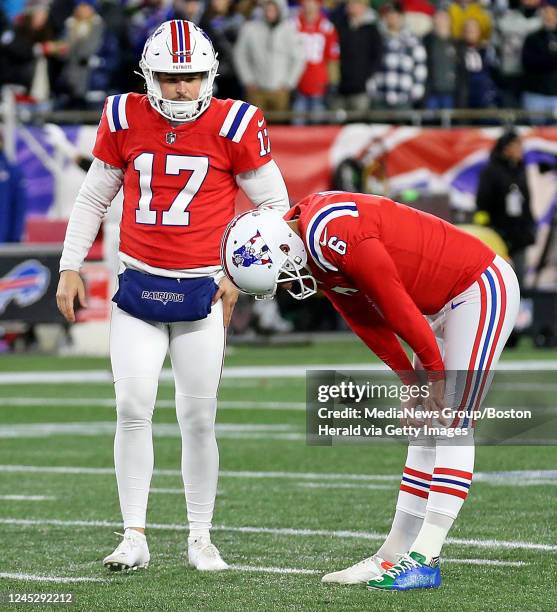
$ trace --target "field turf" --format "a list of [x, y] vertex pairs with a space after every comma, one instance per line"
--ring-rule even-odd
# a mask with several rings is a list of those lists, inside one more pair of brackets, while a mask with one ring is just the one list
[[[154, 418], [155, 466], [148, 516], [151, 565], [148, 570], [126, 574], [106, 573], [100, 562], [119, 542], [113, 532], [122, 530], [111, 454], [115, 417], [111, 382], [64, 382], [11, 381], [9, 372], [109, 371], [108, 360], [5, 355], [0, 364], [0, 609], [10, 609], [7, 593], [75, 593], [74, 610], [381, 610], [557, 610], [556, 568], [557, 552], [556, 526], [557, 447], [479, 447], [476, 457], [477, 478], [443, 553], [443, 587], [436, 591], [386, 594], [366, 591], [365, 587], [322, 586], [321, 574], [346, 566], [374, 552], [391, 524], [405, 452], [404, 446], [307, 446], [305, 438], [305, 383], [302, 377], [279, 378], [265, 375], [223, 378], [221, 387], [218, 432], [221, 466], [213, 540], [234, 570], [213, 574], [199, 573], [186, 566], [185, 508], [179, 471], [180, 439], [172, 405], [173, 385], [162, 381]], [[231, 347], [226, 367], [301, 364], [315, 364], [372, 362], [369, 353], [357, 341], [289, 347]], [[505, 360], [557, 359], [557, 353], [523, 348], [505, 353]]]

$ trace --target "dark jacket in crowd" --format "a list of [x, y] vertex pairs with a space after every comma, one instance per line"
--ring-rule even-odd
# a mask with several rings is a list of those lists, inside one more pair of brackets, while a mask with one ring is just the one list
[[498, 101], [498, 94], [494, 78], [494, 59], [488, 48], [482, 47], [477, 48], [467, 46], [463, 41], [457, 45], [456, 102], [456, 106], [460, 108], [488, 108], [496, 106]]
[[338, 32], [340, 53], [340, 73], [339, 94], [344, 95], [358, 94], [366, 92], [366, 84], [369, 78], [374, 75], [381, 65], [382, 55], [382, 41], [373, 12], [370, 10], [365, 20], [356, 28], [352, 28], [344, 10], [338, 10], [331, 17]]
[[426, 95], [454, 95], [456, 84], [457, 54], [456, 44], [452, 38], [441, 38], [432, 31], [424, 37], [423, 43], [426, 50], [428, 74], [426, 89]]
[[557, 96], [557, 30], [549, 30], [542, 28], [526, 37], [522, 50], [523, 80], [523, 91], [549, 96]]
[[501, 235], [509, 250], [510, 255], [527, 247], [535, 242], [535, 225], [530, 206], [530, 194], [527, 182], [525, 166], [522, 161], [515, 165], [502, 155], [502, 151], [509, 142], [503, 136], [498, 143], [502, 141], [501, 145], [495, 147], [486, 166], [481, 173], [480, 177], [476, 203], [478, 209], [488, 212], [490, 216], [490, 226]]

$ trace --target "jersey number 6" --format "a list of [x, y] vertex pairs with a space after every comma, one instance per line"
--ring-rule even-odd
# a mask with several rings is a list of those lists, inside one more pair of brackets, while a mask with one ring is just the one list
[[[188, 226], [190, 214], [187, 209], [192, 200], [201, 187], [208, 171], [210, 160], [206, 157], [198, 157], [178, 155], [166, 155], [165, 174], [170, 175], [178, 175], [183, 171], [190, 171], [191, 175], [183, 187], [174, 199], [169, 209], [162, 212], [162, 225], [177, 226]], [[135, 216], [137, 224], [155, 225], [157, 221], [157, 211], [149, 209], [153, 195], [151, 186], [153, 171], [154, 153], [143, 153], [134, 159], [134, 168], [139, 174], [140, 197]]]

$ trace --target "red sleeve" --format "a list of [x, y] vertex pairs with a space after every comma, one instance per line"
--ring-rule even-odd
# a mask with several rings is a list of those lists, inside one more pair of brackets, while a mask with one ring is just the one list
[[112, 132], [111, 133], [106, 114], [107, 105], [108, 99], [105, 104], [99, 126], [97, 131], [96, 140], [93, 150], [93, 156], [114, 167], [125, 168], [125, 161], [122, 156], [120, 150], [118, 132]]
[[241, 137], [238, 142], [230, 141], [230, 149], [232, 161], [232, 167], [234, 175], [257, 169], [272, 160], [271, 151], [271, 144], [265, 119], [261, 110], [257, 107]]
[[418, 381], [417, 376], [407, 355], [395, 334], [371, 305], [364, 309], [360, 300], [354, 296], [344, 298], [328, 294], [330, 301], [355, 334], [357, 334], [372, 351], [398, 375], [404, 384], [412, 384]]
[[444, 364], [434, 335], [429, 324], [406, 291], [400, 279], [395, 265], [379, 239], [369, 238], [348, 249], [345, 256], [337, 259], [339, 266], [365, 294], [372, 300], [390, 329], [401, 338], [407, 342], [419, 358], [430, 379], [437, 379], [444, 370]]

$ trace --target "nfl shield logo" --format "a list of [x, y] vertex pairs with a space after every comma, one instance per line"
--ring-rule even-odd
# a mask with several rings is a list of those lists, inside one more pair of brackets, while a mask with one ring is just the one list
[[172, 132], [170, 132], [166, 134], [166, 143], [170, 145], [172, 145], [176, 140], [176, 134]]

